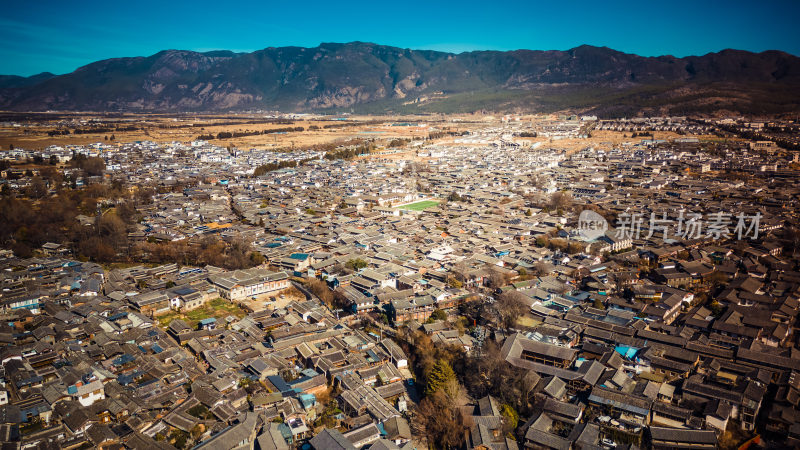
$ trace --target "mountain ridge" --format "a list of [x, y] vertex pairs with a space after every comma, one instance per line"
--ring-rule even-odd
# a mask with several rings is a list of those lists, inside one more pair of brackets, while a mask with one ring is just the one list
[[113, 58], [90, 63], [64, 75], [44, 73], [32, 77], [0, 76], [0, 110], [175, 111], [277, 110], [291, 112], [327, 111], [404, 112], [469, 112], [477, 110], [510, 111], [540, 111], [571, 109], [609, 114], [713, 112], [717, 110], [757, 113], [792, 112], [800, 103], [800, 58], [774, 49], [758, 53], [732, 49], [681, 58], [668, 55], [644, 57], [603, 47], [584, 45], [566, 50], [482, 50], [457, 53], [407, 49], [364, 42], [323, 43], [316, 47], [268, 47], [254, 52], [163, 50], [149, 56]]

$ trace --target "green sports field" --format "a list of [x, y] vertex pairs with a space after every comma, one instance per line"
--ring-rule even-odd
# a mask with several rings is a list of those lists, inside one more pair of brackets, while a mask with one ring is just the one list
[[433, 207], [438, 206], [439, 202], [431, 200], [425, 200], [397, 207], [397, 208], [405, 210], [416, 211], [422, 211], [429, 208]]

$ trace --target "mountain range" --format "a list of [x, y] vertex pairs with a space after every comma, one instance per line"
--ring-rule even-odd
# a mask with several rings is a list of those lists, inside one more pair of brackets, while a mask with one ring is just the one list
[[115, 58], [94, 62], [62, 76], [45, 73], [30, 77], [0, 76], [0, 109], [22, 111], [60, 110], [79, 111], [210, 111], [255, 110], [386, 113], [440, 113], [482, 111], [553, 111], [567, 109], [606, 115], [715, 113], [732, 112], [755, 114], [792, 113], [800, 107], [800, 58], [780, 51], [756, 53], [734, 50], [680, 58], [670, 56], [646, 57], [586, 45], [563, 51], [476, 51], [457, 54], [425, 50], [415, 50], [358, 42], [346, 43], [324, 43], [315, 48], [271, 47], [249, 53], [168, 50], [146, 57]]

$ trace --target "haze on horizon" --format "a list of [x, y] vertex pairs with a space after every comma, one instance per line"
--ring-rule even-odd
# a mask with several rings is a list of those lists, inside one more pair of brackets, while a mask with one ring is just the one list
[[8, 4], [0, 21], [0, 74], [28, 76], [43, 72], [68, 73], [83, 65], [106, 58], [150, 55], [165, 49], [253, 51], [267, 47], [292, 46], [314, 47], [323, 42], [363, 41], [406, 48], [459, 52], [475, 50], [563, 50], [586, 44], [607, 47], [644, 56], [672, 55], [676, 56], [699, 55], [731, 48], [752, 51], [779, 50], [800, 56], [800, 33], [793, 22], [800, 14], [800, 2], [780, 0], [757, 5], [741, 0], [704, 2], [700, 5], [686, 0], [671, 2], [668, 7], [658, 3], [626, 1], [611, 5], [600, 2], [578, 1], [567, 6], [556, 2], [497, 2], [487, 4], [473, 0], [456, 3], [415, 2], [402, 4], [379, 4], [363, 1], [344, 3], [311, 1], [306, 3], [252, 4], [238, 0], [223, 3], [206, 1], [186, 2], [157, 2], [146, 0], [133, 6], [92, 0], [78, 4], [47, 0], [38, 4]]

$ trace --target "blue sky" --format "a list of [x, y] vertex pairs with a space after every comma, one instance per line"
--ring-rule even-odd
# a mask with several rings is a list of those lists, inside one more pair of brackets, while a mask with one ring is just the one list
[[335, 1], [257, 2], [196, 0], [192, 2], [171, 1], [105, 2], [90, 0], [79, 2], [43, 0], [35, 2], [0, 2], [0, 74], [30, 75], [46, 71], [63, 74], [93, 61], [114, 57], [150, 55], [164, 49], [251, 51], [272, 46], [315, 46], [322, 42], [366, 41], [402, 47], [448, 51], [532, 49], [563, 50], [583, 44], [606, 46], [622, 51], [649, 56], [669, 54], [677, 56], [698, 55], [730, 48], [758, 51], [778, 49], [800, 56], [800, 27], [793, 23], [800, 15], [800, 0], [774, 1], [631, 1], [491, 1], [432, 2]]

